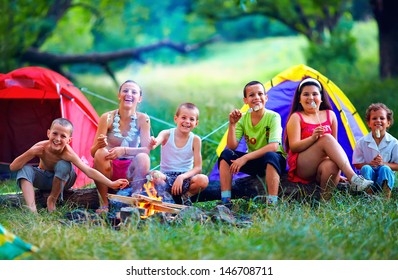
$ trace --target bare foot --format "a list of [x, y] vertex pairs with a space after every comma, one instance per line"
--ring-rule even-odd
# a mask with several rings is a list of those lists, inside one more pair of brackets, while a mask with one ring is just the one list
[[57, 198], [54, 197], [50, 195], [49, 196], [47, 199], [47, 208], [48, 212], [52, 212], [56, 210], [56, 204]]
[[37, 214], [38, 213], [37, 210], [36, 205], [28, 206], [30, 205], [23, 205], [32, 212]]

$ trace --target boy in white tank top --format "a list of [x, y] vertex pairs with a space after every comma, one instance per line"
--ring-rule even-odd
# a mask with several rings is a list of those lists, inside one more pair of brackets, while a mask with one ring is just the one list
[[166, 191], [174, 196], [181, 196], [182, 203], [188, 206], [192, 205], [190, 197], [204, 190], [208, 184], [208, 177], [202, 173], [201, 138], [191, 132], [198, 124], [199, 120], [199, 110], [193, 103], [181, 103], [177, 109], [174, 119], [177, 127], [161, 131], [156, 138], [152, 137], [148, 148], [152, 150], [161, 144], [161, 156], [160, 171], [154, 171], [150, 174], [156, 179], [156, 185], [166, 185]]

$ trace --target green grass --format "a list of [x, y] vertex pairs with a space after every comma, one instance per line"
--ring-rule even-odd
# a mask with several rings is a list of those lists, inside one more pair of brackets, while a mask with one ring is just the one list
[[[41, 249], [30, 258], [41, 260], [64, 260], [68, 259], [99, 260], [143, 259], [160, 260], [191, 260], [264, 259], [299, 260], [369, 259], [374, 260], [398, 258], [398, 241], [395, 236], [398, 229], [398, 218], [396, 196], [389, 203], [377, 198], [352, 197], [337, 193], [330, 202], [316, 206], [294, 202], [283, 202], [276, 208], [270, 209], [250, 201], [236, 201], [239, 213], [245, 213], [246, 217], [250, 217], [251, 224], [243, 227], [213, 222], [209, 219], [203, 224], [186, 220], [180, 223], [162, 223], [157, 219], [151, 219], [123, 227], [117, 231], [105, 222], [98, 224], [90, 222], [66, 225], [60, 222], [69, 222], [64, 217], [65, 212], [72, 210], [65, 207], [61, 208], [56, 213], [48, 214], [45, 209], [41, 209], [38, 216], [21, 209], [1, 207], [0, 212], [0, 223], [26, 241], [32, 243]], [[215, 204], [207, 203], [197, 203], [198, 208], [209, 209]]]
[[[397, 192], [391, 200], [387, 202], [377, 197], [370, 199], [363, 197], [355, 197], [337, 193], [330, 202], [317, 206], [283, 201], [273, 210], [249, 200], [234, 201], [237, 205], [236, 214], [250, 216], [251, 225], [244, 227], [208, 222], [204, 224], [188, 221], [181, 224], [162, 223], [157, 220], [148, 220], [130, 227], [122, 227], [118, 232], [105, 222], [99, 224], [89, 223], [65, 225], [64, 215], [71, 208], [61, 207], [57, 213], [49, 214], [42, 208], [36, 216], [23, 209], [0, 206], [0, 224], [26, 241], [39, 247], [40, 251], [31, 258], [41, 260], [71, 260], [80, 259], [99, 260], [106, 259], [173, 260], [282, 259], [327, 259], [398, 259], [398, 211]], [[144, 89], [144, 99], [139, 110], [172, 124], [176, 107], [180, 102], [191, 101], [198, 105], [201, 112], [199, 125], [194, 131], [202, 137], [226, 122], [230, 109], [242, 107], [242, 87], [247, 81], [255, 79], [266, 82], [278, 73], [293, 65], [305, 63], [302, 52], [307, 42], [300, 37], [262, 39], [243, 43], [221, 43], [208, 47], [204, 59], [187, 59], [183, 65], [146, 65], [127, 68], [117, 74], [118, 80], [135, 79]], [[357, 71], [339, 86], [351, 99], [359, 111], [364, 113], [370, 99], [383, 100], [391, 106], [396, 103], [392, 94], [398, 86], [397, 81], [380, 82], [377, 78], [377, 30], [373, 23], [356, 25], [355, 29], [360, 45], [360, 59], [356, 65]], [[116, 101], [117, 88], [107, 76], [80, 75], [77, 85]], [[204, 140], [202, 151], [206, 174], [214, 162], [216, 144]], [[115, 105], [87, 95], [99, 114], [115, 109]], [[15, 181], [5, 181], [0, 186], [0, 193], [15, 191]], [[151, 120], [154, 134], [169, 126]], [[214, 207], [215, 202], [194, 204], [198, 207], [208, 211]], [[223, 134], [223, 129], [209, 138], [217, 143]], [[152, 154], [152, 166], [157, 166], [158, 150]]]

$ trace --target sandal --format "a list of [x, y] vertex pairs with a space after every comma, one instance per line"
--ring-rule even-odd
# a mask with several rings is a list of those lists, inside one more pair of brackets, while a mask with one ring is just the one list
[[100, 207], [95, 211], [97, 214], [108, 213], [109, 211], [109, 206], [105, 205]]

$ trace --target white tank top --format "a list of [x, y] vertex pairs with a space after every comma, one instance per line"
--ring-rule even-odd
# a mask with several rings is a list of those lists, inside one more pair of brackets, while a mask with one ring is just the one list
[[160, 168], [161, 172], [185, 172], [191, 170], [193, 167], [194, 158], [193, 149], [193, 144], [194, 134], [191, 132], [188, 140], [185, 146], [179, 149], [175, 144], [175, 139], [174, 135], [175, 131], [175, 128], [170, 129], [170, 134], [168, 140], [165, 145], [161, 146], [161, 159]]

